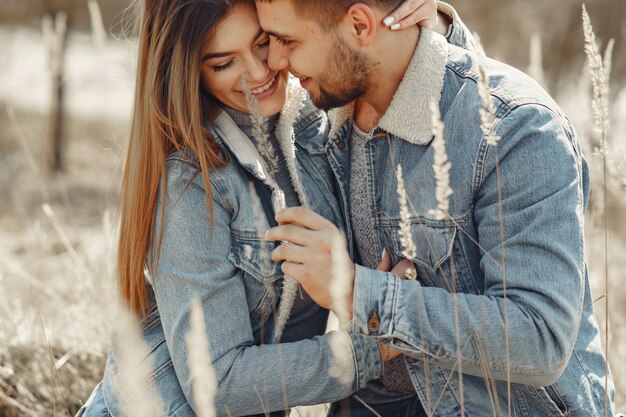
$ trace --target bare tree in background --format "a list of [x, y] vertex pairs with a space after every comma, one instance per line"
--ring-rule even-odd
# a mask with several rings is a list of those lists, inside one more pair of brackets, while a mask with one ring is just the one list
[[67, 34], [67, 13], [64, 11], [57, 11], [54, 17], [47, 15], [44, 17], [42, 26], [44, 39], [47, 47], [49, 60], [49, 70], [51, 85], [51, 104], [49, 118], [47, 138], [48, 149], [46, 153], [47, 157], [47, 165], [50, 172], [56, 172], [62, 170], [63, 166], [62, 161], [63, 108], [63, 90], [64, 59]]

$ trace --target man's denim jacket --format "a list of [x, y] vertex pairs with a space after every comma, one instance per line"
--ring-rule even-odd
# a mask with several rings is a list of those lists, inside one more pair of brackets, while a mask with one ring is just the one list
[[[408, 199], [410, 233], [416, 249], [412, 258], [417, 270], [417, 280], [402, 280], [393, 274], [357, 266], [354, 293], [353, 333], [378, 337], [405, 353], [408, 370], [426, 413], [437, 417], [509, 415], [524, 416], [604, 416], [605, 394], [612, 414], [613, 386], [610, 375], [605, 387], [605, 364], [597, 323], [594, 319], [584, 256], [583, 215], [589, 196], [588, 168], [575, 130], [551, 98], [528, 76], [508, 66], [485, 58], [484, 63], [495, 108], [488, 123], [493, 133], [501, 138], [496, 147], [488, 144], [481, 128], [478, 55], [448, 44], [441, 36], [424, 29], [412, 60], [387, 112], [383, 115], [366, 146], [371, 220], [375, 230], [374, 246], [379, 254], [385, 248], [391, 253], [394, 264], [404, 258], [396, 170], [401, 165]], [[353, 105], [331, 111], [331, 137], [325, 147], [347, 206], [351, 120]], [[443, 123], [451, 190], [448, 213], [442, 219], [432, 213], [438, 207], [430, 102], [438, 103]]]

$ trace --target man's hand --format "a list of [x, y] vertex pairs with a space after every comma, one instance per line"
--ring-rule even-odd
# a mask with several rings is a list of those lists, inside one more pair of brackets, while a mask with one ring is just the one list
[[[312, 299], [322, 307], [333, 310], [339, 317], [345, 316], [346, 311], [349, 319], [352, 317], [352, 300], [354, 280], [354, 265], [350, 259], [342, 233], [329, 221], [308, 209], [301, 207], [291, 207], [280, 212], [275, 216], [279, 226], [272, 228], [266, 234], [266, 239], [272, 241], [281, 241], [285, 242], [273, 251], [272, 256], [273, 261], [283, 261], [281, 268], [285, 275], [299, 282]], [[333, 298], [332, 290], [333, 286], [341, 289], [340, 300]], [[335, 278], [340, 282], [332, 282]], [[343, 306], [337, 305], [344, 302]]]
[[429, 28], [434, 27], [437, 22], [437, 4], [435, 0], [405, 0], [402, 4], [383, 20], [384, 24], [392, 30], [402, 30], [407, 28], [416, 24]]

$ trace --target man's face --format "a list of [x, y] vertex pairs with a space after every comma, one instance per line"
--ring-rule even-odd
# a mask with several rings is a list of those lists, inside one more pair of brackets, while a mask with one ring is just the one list
[[271, 69], [277, 72], [287, 68], [294, 76], [299, 78], [302, 86], [308, 91], [314, 104], [319, 108], [328, 109], [346, 104], [361, 96], [367, 89], [371, 64], [365, 55], [352, 49], [342, 37], [340, 30], [325, 30], [316, 22], [298, 14], [290, 0], [275, 0], [270, 3], [257, 1], [257, 12], [261, 26], [270, 36], [270, 48], [268, 62]]

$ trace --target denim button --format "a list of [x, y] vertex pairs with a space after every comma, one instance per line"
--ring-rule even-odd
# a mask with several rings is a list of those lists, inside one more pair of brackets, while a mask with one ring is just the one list
[[377, 315], [376, 311], [374, 311], [371, 316], [368, 322], [368, 329], [370, 333], [376, 333], [380, 328], [380, 321]]
[[346, 146], [345, 141], [343, 140], [339, 140], [337, 144], [338, 149], [340, 150], [344, 150]]

